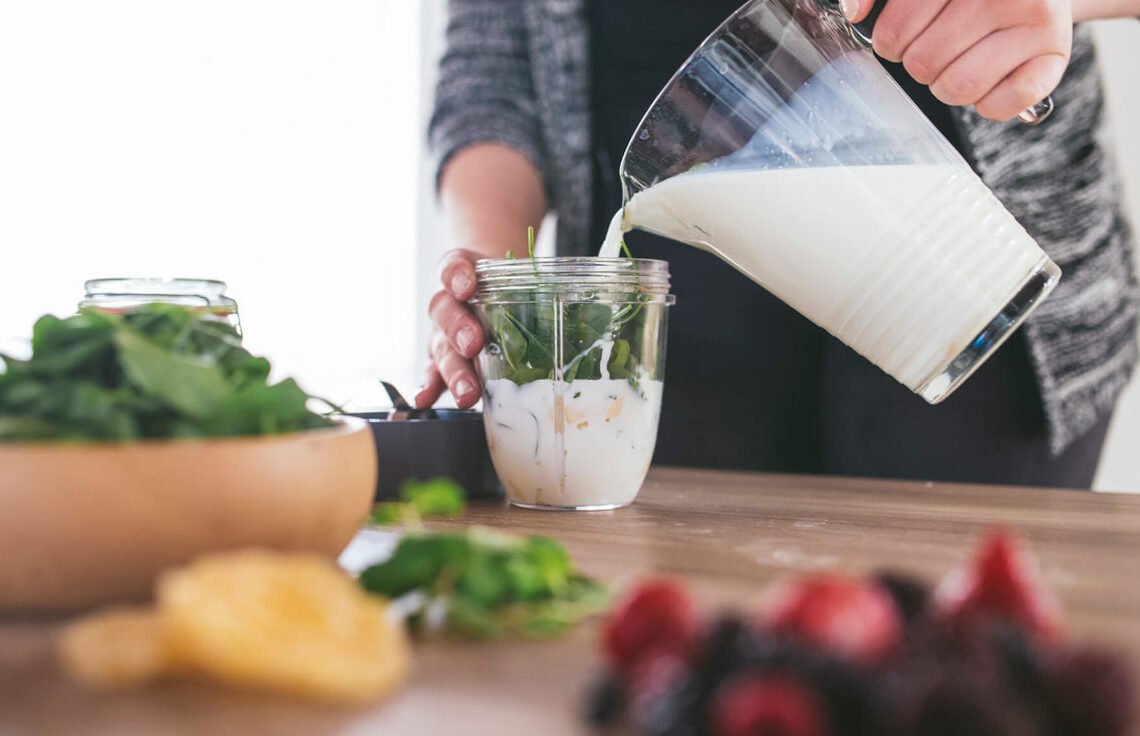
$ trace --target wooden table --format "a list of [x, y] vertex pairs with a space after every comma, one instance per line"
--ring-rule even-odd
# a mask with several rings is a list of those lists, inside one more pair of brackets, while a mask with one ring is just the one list
[[[475, 505], [462, 522], [443, 526], [479, 525], [553, 535], [568, 545], [582, 569], [619, 586], [653, 570], [683, 576], [708, 607], [729, 606], [748, 609], [766, 582], [785, 573], [822, 568], [862, 571], [890, 566], [934, 579], [965, 556], [977, 531], [992, 523], [1016, 526], [1029, 540], [1066, 609], [1073, 637], [1110, 642], [1140, 661], [1140, 497], [1004, 487], [979, 487], [654, 469], [636, 506], [615, 512], [579, 514], [524, 511], [491, 504]], [[584, 626], [567, 639], [551, 643], [432, 644], [418, 648], [415, 676], [405, 689], [387, 703], [367, 710], [337, 711], [208, 687], [170, 684], [131, 693], [109, 695], [82, 691], [61, 678], [50, 653], [57, 623], [0, 621], [0, 734], [358, 734], [584, 734], [580, 713], [584, 691], [598, 669], [594, 625]], [[395, 541], [387, 532], [367, 531], [358, 538], [343, 559], [349, 567], [381, 554]]]

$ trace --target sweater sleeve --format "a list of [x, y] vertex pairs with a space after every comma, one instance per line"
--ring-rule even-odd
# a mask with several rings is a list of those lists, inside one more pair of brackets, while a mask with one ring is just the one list
[[530, 63], [527, 29], [522, 4], [529, 0], [448, 0], [445, 48], [439, 64], [439, 76], [429, 128], [429, 143], [435, 162], [436, 182], [450, 158], [464, 148], [479, 143], [497, 142], [510, 146], [528, 158], [540, 171], [544, 170], [544, 153]]

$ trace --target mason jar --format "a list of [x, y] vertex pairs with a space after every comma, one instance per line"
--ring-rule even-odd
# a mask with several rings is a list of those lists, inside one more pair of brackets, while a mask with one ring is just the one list
[[90, 309], [113, 313], [123, 313], [151, 303], [163, 303], [181, 305], [201, 312], [209, 318], [228, 323], [241, 335], [241, 329], [237, 302], [226, 294], [227, 285], [222, 281], [207, 279], [166, 278], [104, 278], [85, 281], [85, 297], [79, 304], [79, 310]]
[[648, 471], [655, 446], [664, 381], [668, 309], [676, 300], [670, 293], [668, 265], [665, 261], [619, 258], [558, 258], [483, 260], [476, 263], [477, 287], [472, 303], [486, 333], [486, 344], [475, 362], [483, 393], [483, 415], [492, 461], [509, 500], [517, 506], [542, 509], [599, 510], [626, 506], [634, 500]]

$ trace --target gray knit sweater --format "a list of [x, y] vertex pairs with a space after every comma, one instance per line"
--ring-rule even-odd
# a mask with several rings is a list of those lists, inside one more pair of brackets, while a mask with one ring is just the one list
[[[1059, 286], [1023, 328], [1041, 390], [1051, 444], [1057, 453], [1111, 409], [1129, 378], [1137, 359], [1137, 283], [1132, 264], [1130, 231], [1121, 213], [1118, 183], [1100, 135], [1103, 126], [1102, 93], [1089, 31], [1078, 27], [1070, 66], [1054, 97], [1059, 106], [1050, 121], [1038, 127], [986, 121], [967, 108], [954, 110], [967, 147], [966, 155], [986, 183], [1065, 272]], [[588, 242], [592, 179], [591, 172], [589, 33], [584, 0], [450, 0], [447, 35], [429, 138], [440, 169], [456, 151], [478, 142], [504, 142], [527, 156], [542, 171], [552, 208], [558, 213], [557, 248], [564, 254], [591, 254], [598, 244]]]

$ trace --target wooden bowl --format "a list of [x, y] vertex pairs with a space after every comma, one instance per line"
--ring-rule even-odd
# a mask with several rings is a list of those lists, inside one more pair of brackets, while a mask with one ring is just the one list
[[161, 440], [132, 443], [24, 443], [0, 446], [0, 611], [22, 612], [64, 611], [113, 602], [147, 599], [157, 573], [208, 551], [250, 547], [313, 551], [335, 557], [359, 529], [370, 509], [378, 473], [371, 431], [364, 421], [347, 417], [335, 427], [276, 436], [201, 440]]

